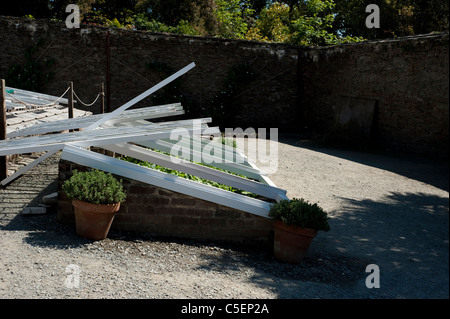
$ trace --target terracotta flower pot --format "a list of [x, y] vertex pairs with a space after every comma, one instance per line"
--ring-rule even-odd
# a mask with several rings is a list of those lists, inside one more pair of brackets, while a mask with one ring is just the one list
[[100, 205], [73, 199], [72, 202], [75, 211], [76, 231], [78, 236], [93, 240], [101, 240], [106, 238], [114, 218], [115, 214], [120, 208], [120, 203], [108, 205]]
[[318, 231], [314, 229], [305, 228], [297, 227], [299, 226], [288, 225], [280, 221], [274, 221], [274, 255], [277, 260], [285, 262], [297, 264], [301, 263], [314, 237], [317, 235]]

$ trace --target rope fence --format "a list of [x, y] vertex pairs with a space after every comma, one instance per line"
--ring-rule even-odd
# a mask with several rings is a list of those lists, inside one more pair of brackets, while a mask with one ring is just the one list
[[83, 105], [87, 107], [90, 107], [95, 104], [100, 97], [101, 95], [102, 97], [103, 93], [99, 93], [92, 103], [88, 104], [83, 102], [76, 93], [74, 90], [73, 93], [77, 100], [79, 102]]
[[[40, 109], [57, 105], [61, 105], [58, 103], [65, 95], [69, 94], [68, 101], [68, 117], [73, 119], [73, 111], [74, 97], [78, 102], [86, 107], [92, 107], [98, 100], [101, 96], [101, 113], [104, 113], [104, 96], [105, 96], [103, 83], [102, 82], [100, 93], [98, 93], [93, 102], [89, 103], [83, 102], [73, 89], [73, 82], [69, 82], [69, 86], [62, 95], [58, 97], [54, 100], [47, 103], [48, 98], [43, 99], [45, 104], [39, 104], [22, 101], [28, 97], [26, 93], [24, 97], [18, 98], [14, 93], [14, 91], [6, 90], [6, 84], [4, 79], [0, 79], [0, 140], [7, 140], [7, 133], [6, 126], [7, 128], [6, 117], [7, 111], [6, 107], [7, 97], [9, 97], [12, 102], [24, 105], [27, 110], [33, 110]], [[5, 156], [0, 156], [0, 181], [5, 180], [8, 176], [8, 158]], [[31, 96], [37, 100], [42, 100], [42, 95], [40, 98], [38, 94], [35, 97]]]
[[5, 91], [6, 95], [7, 95], [17, 102], [26, 106], [34, 108], [39, 107], [44, 107], [56, 105], [58, 101], [64, 97], [70, 89], [70, 87], [66, 89], [66, 90], [63, 94], [54, 101], [47, 104], [34, 104], [25, 102], [19, 99], [15, 96], [11, 94], [7, 91]]
[[[75, 97], [78, 102], [86, 107], [92, 107], [99, 99], [99, 98], [104, 96], [105, 95], [103, 91], [103, 85], [102, 88], [102, 92], [98, 93], [93, 102], [89, 103], [84, 102], [76, 93], [73, 89], [73, 87], [71, 84], [64, 92], [64, 93], [53, 101], [45, 104], [36, 104], [28, 102], [26, 102], [22, 100], [13, 94], [12, 94], [6, 90], [5, 89], [5, 94], [13, 101], [23, 105], [28, 108], [32, 109], [45, 107], [49, 107], [57, 105], [59, 105], [58, 102], [72, 89], [73, 96]], [[102, 105], [102, 114], [104, 109]], [[74, 106], [69, 105], [69, 108]], [[69, 103], [70, 105], [70, 101], [69, 99]]]

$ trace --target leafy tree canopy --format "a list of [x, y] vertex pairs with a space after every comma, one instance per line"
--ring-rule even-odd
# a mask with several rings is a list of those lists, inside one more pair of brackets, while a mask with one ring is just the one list
[[79, 4], [82, 23], [106, 25], [113, 27], [185, 34], [288, 43], [303, 45], [325, 45], [359, 41], [363, 39], [374, 39], [437, 32], [448, 30], [449, 0], [373, 0], [369, 1], [380, 6], [380, 28], [368, 29], [365, 24], [367, 14], [365, 10], [369, 2], [365, 0], [296, 0], [277, 1], [269, 0], [16, 0], [2, 9], [1, 15], [5, 15], [49, 19], [65, 20], [68, 14], [64, 10], [69, 3]]

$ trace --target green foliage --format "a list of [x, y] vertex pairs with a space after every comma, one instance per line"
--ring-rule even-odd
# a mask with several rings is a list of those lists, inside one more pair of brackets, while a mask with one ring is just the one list
[[[333, 30], [339, 30], [344, 36], [361, 37], [372, 39], [379, 39], [430, 33], [435, 31], [441, 32], [449, 29], [449, 1], [437, 0], [389, 0], [368, 2], [364, 0], [334, 0], [335, 4], [335, 19], [333, 23]], [[370, 14], [365, 12], [365, 8], [370, 3], [378, 4], [380, 11], [380, 28], [368, 29], [365, 24], [365, 18]]]
[[228, 38], [244, 38], [248, 30], [248, 26], [247, 17], [251, 16], [254, 12], [249, 1], [247, 0], [216, 0], [215, 2], [217, 6], [216, 11], [217, 19], [219, 23], [219, 30], [217, 35], [221, 37]]
[[180, 34], [189, 35], [199, 35], [198, 31], [186, 20], [180, 20], [176, 26], [170, 26], [158, 21], [154, 19], [149, 20], [145, 14], [141, 13], [133, 16], [133, 23], [134, 27], [138, 30], [143, 30], [155, 32], [163, 32]]
[[[242, 190], [226, 185], [202, 178], [196, 176], [172, 169], [165, 167], [152, 163], [140, 160], [128, 156], [126, 157], [122, 157], [121, 159], [131, 163], [139, 165], [173, 175], [193, 181], [201, 183], [207, 185], [215, 187], [228, 191], [244, 195], [251, 197], [255, 197], [258, 196], [250, 192]], [[228, 172], [227, 171], [219, 169], [209, 165], [200, 164], [220, 171]], [[239, 175], [237, 175], [243, 177], [245, 176]]]
[[341, 37], [331, 32], [334, 16], [333, 8], [334, 4], [332, 0], [308, 0], [298, 3], [292, 7], [287, 4], [276, 2], [261, 11], [260, 16], [253, 27], [247, 33], [246, 38], [252, 40], [272, 42], [288, 43], [300, 45], [327, 45], [362, 41], [362, 38], [346, 36], [347, 37]]
[[[73, 3], [79, 5], [82, 23], [130, 29], [148, 30], [152, 31], [215, 36], [227, 38], [241, 39], [311, 45], [323, 45], [345, 43], [359, 41], [364, 38], [373, 39], [446, 31], [449, 27], [449, 0], [376, 0], [372, 1], [362, 0], [279, 0], [278, 2], [270, 0], [16, 0], [1, 8], [4, 16], [14, 16], [64, 21], [67, 16], [65, 9], [68, 4]], [[365, 8], [370, 3], [377, 4], [380, 9], [381, 25], [379, 29], [368, 29], [365, 24], [366, 13]]]
[[259, 19], [255, 23], [253, 27], [249, 30], [246, 36], [247, 39], [252, 40], [270, 42], [288, 42], [290, 31], [289, 27], [290, 21], [290, 6], [276, 2], [269, 7], [261, 10]]
[[236, 140], [230, 138], [226, 138], [222, 136], [221, 139], [221, 143], [224, 145], [229, 146], [234, 148], [238, 147], [237, 146]]
[[51, 67], [54, 63], [54, 59], [49, 59], [43, 58], [42, 60], [38, 59], [42, 56], [42, 54], [36, 58], [38, 49], [43, 45], [43, 40], [39, 40], [36, 45], [28, 47], [25, 52], [25, 62], [22, 64], [16, 64], [10, 67], [6, 72], [5, 80], [8, 85], [9, 86], [32, 91], [38, 92], [42, 90], [46, 83], [52, 79], [54, 75], [53, 71], [46, 73], [46, 69]]
[[281, 221], [286, 224], [298, 226], [304, 228], [310, 228], [329, 232], [330, 228], [328, 221], [329, 218], [326, 212], [316, 203], [312, 204], [303, 199], [297, 199], [295, 198], [291, 200], [282, 200], [279, 202], [272, 205], [269, 214], [271, 218]]
[[123, 190], [122, 181], [115, 178], [112, 174], [97, 170], [93, 170], [85, 172], [79, 172], [75, 169], [72, 177], [63, 184], [63, 190], [69, 199], [76, 199], [96, 204], [113, 204], [123, 202], [126, 198], [126, 192]]

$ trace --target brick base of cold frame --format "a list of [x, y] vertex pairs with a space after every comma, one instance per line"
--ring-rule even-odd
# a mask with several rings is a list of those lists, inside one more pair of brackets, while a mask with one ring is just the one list
[[[269, 219], [182, 194], [169, 190], [150, 185], [137, 181], [119, 177], [123, 182], [124, 188], [127, 192], [127, 198], [116, 215], [111, 228], [113, 230], [140, 232], [156, 236], [210, 241], [237, 244], [244, 246], [270, 250], [273, 245], [273, 222]], [[58, 189], [58, 209], [57, 218], [60, 223], [75, 223], [74, 212], [71, 202], [62, 191], [62, 185], [72, 174], [72, 170], [84, 171], [89, 168], [63, 160], [59, 161]]]

